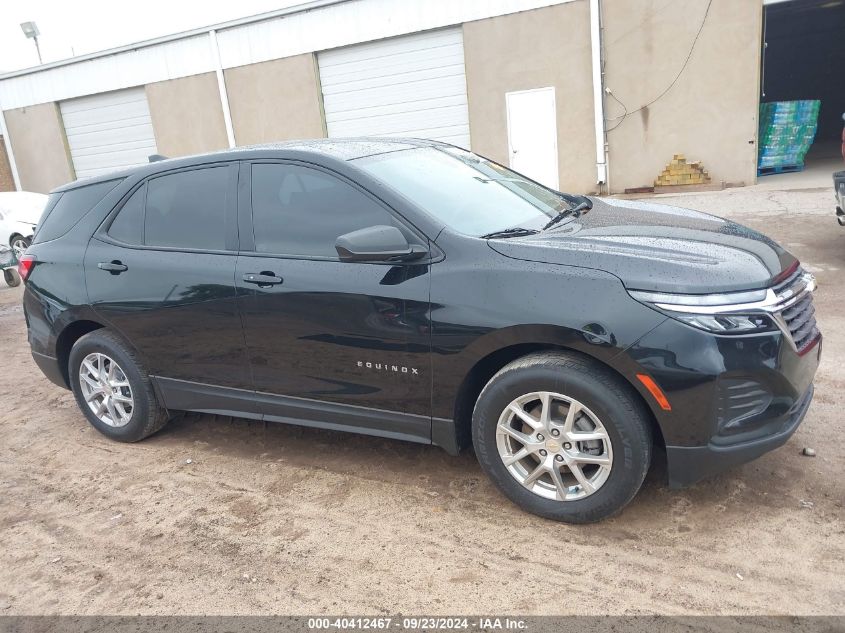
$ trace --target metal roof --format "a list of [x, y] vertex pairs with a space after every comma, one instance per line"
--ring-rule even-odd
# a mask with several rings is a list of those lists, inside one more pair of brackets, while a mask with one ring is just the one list
[[175, 33], [121, 46], [43, 64], [0, 74], [0, 80], [26, 75], [90, 60], [136, 50], [178, 40], [205, 34], [212, 30], [218, 31], [240, 26], [304, 12], [350, 1], [351, 0], [312, 0], [302, 4], [216, 24]]
[[0, 75], [0, 108], [8, 110], [44, 103], [59, 102], [87, 95], [97, 94], [305, 54], [313, 54], [343, 47], [462, 24], [468, 22], [571, 2], [576, 0], [398, 0], [313, 0], [304, 4], [166, 36]]

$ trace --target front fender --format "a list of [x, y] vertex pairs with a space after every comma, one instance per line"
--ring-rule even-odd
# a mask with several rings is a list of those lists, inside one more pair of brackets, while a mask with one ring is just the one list
[[[666, 317], [632, 299], [618, 278], [611, 274], [591, 269], [514, 260], [497, 255], [487, 266], [479, 267], [476, 261], [448, 260], [433, 267], [431, 312], [433, 383], [433, 417], [452, 419], [461, 386], [477, 364], [498, 351], [516, 346], [556, 347], [574, 350], [592, 357], [624, 374], [629, 382], [636, 380], [630, 365], [621, 354], [643, 336], [664, 321]], [[635, 386], [641, 394], [642, 385]]]

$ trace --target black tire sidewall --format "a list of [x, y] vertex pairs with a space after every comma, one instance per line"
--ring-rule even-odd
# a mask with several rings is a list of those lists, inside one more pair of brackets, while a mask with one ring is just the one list
[[[573, 522], [590, 522], [600, 520], [621, 510], [639, 490], [650, 462], [651, 444], [647, 423], [633, 401], [607, 389], [606, 380], [611, 378], [597, 368], [590, 367], [593, 371], [578, 371], [564, 365], [530, 364], [513, 369], [506, 368], [491, 380], [480, 395], [473, 416], [473, 438], [476, 454], [485, 471], [508, 498], [530, 512], [552, 519]], [[565, 502], [542, 498], [524, 488], [508, 471], [499, 455], [496, 440], [496, 428], [501, 413], [517, 397], [533, 391], [549, 391], [576, 399], [593, 412], [605, 427], [612, 445], [613, 461], [610, 475], [599, 490], [585, 498]]]
[[21, 279], [17, 271], [12, 268], [8, 268], [3, 270], [4, 280], [9, 287], [16, 287], [20, 285]]
[[[147, 395], [152, 388], [148, 380], [141, 373], [135, 361], [120, 344], [96, 331], [83, 337], [71, 349], [68, 366], [70, 384], [78, 405], [90, 423], [103, 434], [118, 441], [133, 442], [143, 438], [146, 434], [144, 432], [151, 412]], [[84, 357], [97, 352], [104, 354], [115, 360], [123, 371], [129, 382], [133, 398], [133, 410], [129, 423], [121, 427], [112, 427], [99, 420], [85, 401], [80, 386], [79, 369]]]

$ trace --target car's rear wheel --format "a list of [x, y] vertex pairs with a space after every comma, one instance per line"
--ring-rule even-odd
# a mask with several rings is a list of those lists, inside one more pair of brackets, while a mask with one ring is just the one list
[[546, 352], [530, 355], [512, 362], [492, 377], [479, 396], [473, 415], [473, 438], [475, 450], [482, 467], [504, 494], [525, 510], [555, 520], [577, 523], [598, 521], [619, 512], [633, 498], [643, 482], [650, 463], [652, 447], [648, 412], [627, 386], [606, 368], [579, 355], [556, 352]]
[[149, 376], [134, 352], [114, 333], [106, 329], [100, 329], [81, 337], [72, 348], [69, 360], [69, 377], [74, 395], [80, 408], [90, 423], [103, 434], [118, 441], [131, 442], [141, 440], [162, 428], [168, 419], [167, 411], [158, 404]]
[[16, 287], [20, 285], [21, 279], [18, 273], [14, 268], [8, 268], [3, 270], [4, 281], [8, 286], [12, 287]]

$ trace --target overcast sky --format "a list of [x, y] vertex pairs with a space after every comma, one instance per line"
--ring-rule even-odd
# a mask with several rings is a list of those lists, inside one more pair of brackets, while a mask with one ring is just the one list
[[305, 0], [150, 0], [135, 1], [111, 0], [0, 0], [0, 73], [38, 65], [38, 60], [34, 44], [24, 36], [19, 23], [35, 20], [41, 33], [39, 40], [44, 63], [165, 35], [298, 4], [304, 4]]

